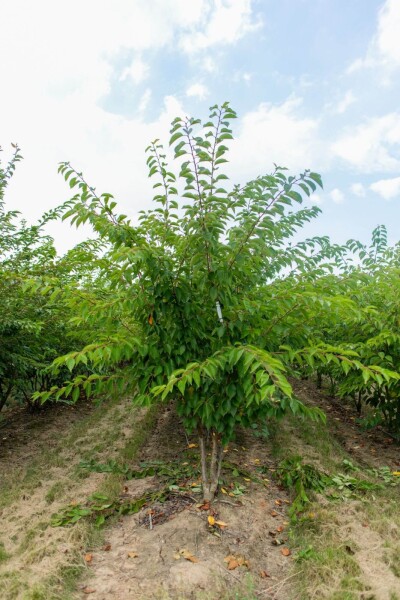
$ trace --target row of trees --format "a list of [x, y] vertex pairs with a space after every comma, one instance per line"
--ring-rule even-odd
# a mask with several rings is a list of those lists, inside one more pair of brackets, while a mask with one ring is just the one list
[[44, 278], [55, 278], [59, 287], [84, 284], [83, 272], [71, 261], [69, 256], [58, 258], [53, 241], [45, 232], [46, 223], [58, 216], [57, 210], [47, 213], [37, 225], [28, 225], [17, 211], [6, 210], [5, 199], [6, 189], [18, 163], [22, 158], [19, 147], [14, 146], [13, 157], [4, 165], [0, 161], [0, 296], [1, 300], [0, 323], [0, 410], [10, 401], [25, 403], [32, 409], [38, 404], [33, 397], [34, 392], [45, 391], [53, 385], [62, 384], [69, 370], [65, 369], [55, 373], [49, 368], [55, 358], [87, 342], [87, 332], [81, 332], [70, 322], [71, 314], [64, 299], [55, 294], [49, 295], [50, 289], [39, 285], [28, 293], [26, 288], [31, 280], [42, 282]]
[[[400, 430], [399, 381], [398, 367], [399, 351], [399, 246], [388, 247], [383, 226], [375, 230], [370, 248], [353, 240], [342, 246], [333, 245], [327, 237], [315, 237], [296, 244], [291, 241], [296, 233], [320, 212], [308, 199], [322, 182], [319, 175], [308, 170], [295, 177], [277, 165], [271, 175], [261, 176], [243, 186], [229, 184], [223, 170], [232, 134], [230, 123], [237, 116], [228, 103], [212, 107], [208, 122], [177, 118], [172, 124], [170, 144], [177, 170], [170, 168], [164, 148], [157, 139], [147, 148], [149, 174], [155, 181], [154, 208], [141, 213], [138, 226], [119, 213], [111, 194], [99, 195], [69, 163], [61, 163], [59, 170], [75, 193], [72, 199], [47, 216], [36, 229], [22, 224], [23, 237], [34, 230], [36, 237], [23, 268], [9, 263], [9, 256], [21, 257], [21, 249], [9, 249], [6, 240], [1, 285], [14, 286], [29, 308], [30, 337], [41, 344], [28, 346], [46, 379], [31, 397], [36, 401], [76, 401], [82, 393], [95, 396], [116, 393], [130, 395], [136, 403], [146, 404], [174, 397], [187, 431], [199, 433], [204, 497], [211, 500], [217, 488], [224, 445], [234, 436], [236, 428], [283, 416], [288, 411], [315, 419], [324, 419], [321, 411], [304, 406], [294, 395], [288, 377], [316, 375], [320, 381], [326, 377], [337, 394], [374, 405], [389, 427]], [[77, 246], [65, 257], [57, 260], [51, 241], [42, 233], [46, 220], [61, 216], [77, 226], [89, 222], [95, 238]], [[16, 216], [3, 211], [6, 229]], [[14, 327], [14, 336], [22, 340], [25, 331]], [[44, 354], [43, 342], [48, 336], [49, 344]], [[5, 182], [13, 169], [4, 170]], [[20, 380], [28, 381], [22, 370]]]

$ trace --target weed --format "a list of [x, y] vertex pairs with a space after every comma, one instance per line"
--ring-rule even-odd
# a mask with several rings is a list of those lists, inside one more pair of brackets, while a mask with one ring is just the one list
[[329, 484], [331, 480], [327, 474], [319, 472], [316, 468], [308, 464], [303, 464], [303, 459], [299, 456], [294, 456], [281, 462], [276, 472], [276, 475], [282, 484], [286, 487], [294, 490], [296, 495], [289, 510], [289, 514], [295, 521], [297, 513], [302, 512], [310, 501], [308, 494], [311, 492], [323, 492]]
[[[87, 460], [93, 459], [94, 446], [104, 454], [105, 462], [131, 460], [148, 435], [158, 415], [158, 407], [153, 407], [145, 414], [120, 400], [110, 402], [92, 411], [73, 423], [63, 435], [57, 431], [58, 438], [56, 444], [49, 449], [45, 447], [30, 460], [24, 469], [15, 467], [0, 480], [0, 509], [18, 502], [24, 492], [27, 496], [43, 484], [44, 489], [41, 493], [48, 505], [63, 500], [67, 502], [75, 496], [83, 478], [90, 477], [90, 470], [78, 468], [70, 453], [76, 441], [81, 440], [80, 458]], [[61, 533], [54, 539], [66, 541], [68, 553], [55, 552], [56, 545], [51, 542], [44, 544], [43, 531], [50, 525], [45, 508], [22, 528], [23, 536], [10, 535], [10, 541], [17, 549], [10, 551], [10, 556], [24, 565], [24, 569], [5, 571], [9, 554], [5, 552], [4, 546], [0, 546], [0, 600], [71, 600], [75, 595], [77, 581], [86, 568], [82, 560], [82, 548], [95, 548], [104, 544], [104, 535], [100, 529], [95, 527], [95, 519], [79, 520], [72, 530], [65, 536]], [[97, 493], [106, 496], [109, 503], [115, 503], [119, 497], [123, 475], [110, 472], [106, 473], [97, 486]], [[130, 439], [119, 438], [118, 444], [109, 442], [121, 432], [116, 422], [121, 422], [123, 417], [125, 427], [129, 425], [134, 433]], [[49, 559], [50, 568], [46, 568], [39, 580], [33, 580], [31, 565], [40, 565], [44, 555]], [[101, 506], [100, 497], [91, 499], [96, 507]], [[10, 524], [18, 518], [11, 511], [8, 520]], [[102, 436], [93, 436], [93, 432], [101, 426]], [[54, 467], [62, 467], [62, 476], [57, 480], [58, 474]], [[107, 427], [103, 428], [100, 423], [107, 418]], [[49, 479], [53, 479], [51, 486], [45, 485]], [[137, 419], [139, 414], [143, 416], [142, 420]]]
[[0, 563], [5, 561], [8, 560], [9, 556], [10, 556], [6, 551], [3, 543], [0, 543]]
[[53, 503], [55, 500], [63, 495], [65, 491], [66, 485], [63, 481], [59, 481], [52, 485], [48, 491], [45, 496], [45, 501], [49, 504]]

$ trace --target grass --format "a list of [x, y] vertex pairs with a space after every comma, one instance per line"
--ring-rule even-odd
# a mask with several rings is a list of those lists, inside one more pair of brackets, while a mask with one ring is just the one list
[[[381, 536], [385, 547], [386, 562], [393, 574], [400, 579], [400, 545], [398, 541], [400, 529], [400, 513], [398, 509], [400, 497], [400, 486], [371, 491], [357, 499], [343, 498], [343, 501], [330, 502], [322, 498], [316, 498], [308, 507], [303, 517], [291, 526], [290, 533], [291, 546], [294, 554], [297, 558], [293, 574], [298, 573], [298, 577], [294, 579], [294, 599], [299, 600], [359, 600], [360, 596], [368, 600], [375, 600], [376, 596], [370, 593], [357, 557], [357, 546], [351, 538], [346, 539], [345, 534], [341, 529], [345, 521], [343, 515], [348, 509], [360, 523], [365, 522], [371, 530]], [[293, 454], [300, 454], [308, 462], [327, 473], [343, 472], [343, 459], [354, 461], [354, 457], [347, 454], [335, 435], [335, 423], [329, 423], [325, 426], [308, 422], [300, 422], [289, 416], [284, 422], [279, 422], [272, 427], [271, 449], [274, 457], [279, 461]], [[360, 470], [355, 476], [371, 480], [371, 476], [363, 474], [363, 468], [359, 466]], [[392, 595], [396, 599], [394, 591]]]
[[[291, 528], [291, 544], [296, 550], [298, 557], [296, 561], [296, 571], [301, 574], [297, 579], [298, 600], [307, 600], [311, 597], [316, 598], [328, 598], [332, 600], [353, 599], [353, 592], [364, 591], [359, 579], [361, 570], [353, 554], [354, 545], [352, 541], [340, 539], [337, 532], [339, 525], [335, 508], [328, 507], [320, 510], [317, 506], [310, 506], [309, 517], [305, 517]], [[358, 593], [354, 598], [360, 598]], [[312, 511], [317, 509], [318, 513]]]
[[[55, 429], [51, 447], [40, 448], [25, 468], [10, 469], [0, 489], [0, 508], [4, 510], [21, 502], [21, 498], [27, 498], [39, 488], [43, 487], [43, 497], [49, 509], [38, 509], [27, 523], [28, 527], [21, 527], [18, 516], [9, 511], [8, 523], [15, 527], [15, 533], [10, 538], [10, 544], [6, 547], [0, 543], [0, 596], [2, 600], [71, 600], [76, 597], [75, 592], [78, 580], [88, 571], [82, 556], [84, 550], [92, 550], [104, 543], [104, 533], [89, 522], [81, 522], [72, 528], [49, 529], [51, 514], [61, 506], [69, 503], [74, 496], [80, 500], [82, 480], [92, 476], [77, 466], [80, 461], [90, 458], [100, 460], [112, 458], [121, 462], [132, 460], [152, 429], [158, 414], [158, 407], [151, 408], [144, 415], [127, 403], [123, 404], [115, 400], [97, 407], [70, 425], [65, 433]], [[90, 491], [104, 494], [115, 500], [120, 494], [122, 477], [111, 473], [97, 476], [96, 488]], [[40, 579], [37, 574], [41, 563], [46, 556], [46, 566]], [[131, 429], [133, 435], [125, 437], [121, 434], [122, 425], [125, 431]], [[53, 569], [49, 571], [47, 565], [48, 558], [53, 559]], [[29, 573], [32, 565], [35, 570], [35, 578]]]
[[3, 562], [4, 562], [9, 558], [9, 554], [6, 551], [3, 543], [0, 543], [0, 563]]
[[[227, 586], [226, 580], [217, 576], [215, 577], [210, 589], [194, 592], [190, 596], [191, 600], [259, 600], [260, 596], [256, 592], [255, 585], [252, 577], [249, 573], [242, 583], [237, 583]], [[143, 600], [188, 600], [188, 591], [186, 588], [182, 591], [174, 590], [173, 596], [168, 592], [164, 590], [159, 591], [150, 598], [143, 598]]]
[[[14, 515], [16, 531], [11, 548], [0, 543], [0, 600], [73, 600], [80, 579], [90, 575], [82, 556], [84, 552], [93, 551], [104, 543], [104, 533], [89, 522], [81, 521], [72, 528], [60, 528], [51, 544], [47, 539], [50, 532], [50, 516], [75, 498], [83, 502], [87, 496], [82, 491], [92, 478], [96, 483], [96, 492], [107, 495], [112, 501], [119, 496], [123, 477], [112, 473], [100, 475], [78, 468], [78, 462], [94, 458], [101, 463], [111, 458], [121, 463], [128, 463], [134, 459], [153, 427], [158, 413], [157, 406], [151, 409], [138, 421], [138, 412], [116, 401], [97, 407], [70, 426], [66, 432], [58, 432], [54, 446], [45, 448], [30, 461], [26, 468], [16, 468], [7, 475], [7, 481], [0, 491], [0, 509], [18, 503], [22, 494], [27, 496], [41, 487], [47, 507], [26, 526], [18, 531], [18, 514]], [[400, 580], [400, 512], [398, 508], [400, 487], [370, 491], [358, 498], [343, 498], [333, 502], [323, 497], [314, 498], [301, 518], [291, 525], [289, 543], [294, 557], [291, 584], [286, 600], [357, 600], [361, 597], [371, 600], [374, 596], [365, 578], [359, 559], [360, 548], [343, 526], [347, 519], [368, 523], [368, 530], [383, 539], [382, 558], [389, 572]], [[266, 442], [277, 462], [296, 454], [319, 469], [331, 474], [343, 471], [343, 459], [356, 461], [346, 453], [335, 434], [335, 422], [325, 426], [289, 417], [284, 421], [273, 424], [271, 437]], [[255, 600], [260, 597], [250, 573], [244, 584], [238, 584], [233, 578], [230, 587], [219, 577], [207, 590], [190, 596], [197, 600]], [[30, 578], [30, 566], [38, 567], [45, 556], [50, 559], [58, 554], [54, 567], [39, 580]], [[182, 595], [159, 592], [158, 600], [187, 600], [187, 592], [183, 590]], [[355, 464], [360, 469], [354, 476], [369, 478], [362, 466]], [[124, 437], [120, 431], [132, 428], [132, 437]], [[400, 600], [394, 590], [390, 600]]]

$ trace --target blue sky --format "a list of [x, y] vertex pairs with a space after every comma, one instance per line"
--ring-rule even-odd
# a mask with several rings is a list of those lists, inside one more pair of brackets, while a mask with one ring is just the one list
[[[397, 242], [400, 210], [400, 0], [202, 0], [116, 0], [112, 4], [103, 0], [70, 1], [62, 14], [58, 4], [49, 0], [19, 0], [2, 6], [3, 32], [0, 41], [0, 66], [3, 84], [0, 96], [0, 142], [7, 156], [12, 140], [22, 147], [25, 161], [18, 170], [7, 195], [9, 208], [18, 208], [31, 220], [68, 198], [68, 189], [56, 172], [58, 161], [70, 160], [99, 191], [113, 192], [123, 212], [133, 215], [150, 204], [151, 186], [147, 179], [144, 150], [150, 140], [158, 137], [167, 141], [170, 120], [179, 114], [207, 117], [209, 105], [228, 100], [238, 112], [229, 170], [235, 183], [271, 171], [274, 161], [297, 172], [309, 167], [322, 173], [325, 187], [314, 199], [324, 213], [304, 231], [304, 235], [329, 235], [337, 243], [352, 237], [367, 242], [374, 227], [382, 222], [388, 226], [390, 241]], [[50, 229], [61, 251], [69, 247], [83, 236], [61, 223]]]

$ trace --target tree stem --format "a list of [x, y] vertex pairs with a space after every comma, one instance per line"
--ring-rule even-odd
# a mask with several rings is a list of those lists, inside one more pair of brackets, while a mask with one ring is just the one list
[[205, 440], [204, 433], [199, 433], [199, 442], [201, 457], [202, 480], [203, 498], [205, 502], [209, 502], [213, 500], [218, 487], [218, 484], [222, 466], [223, 448], [221, 441], [220, 435], [212, 431], [211, 456], [208, 466], [207, 455], [207, 450]]

